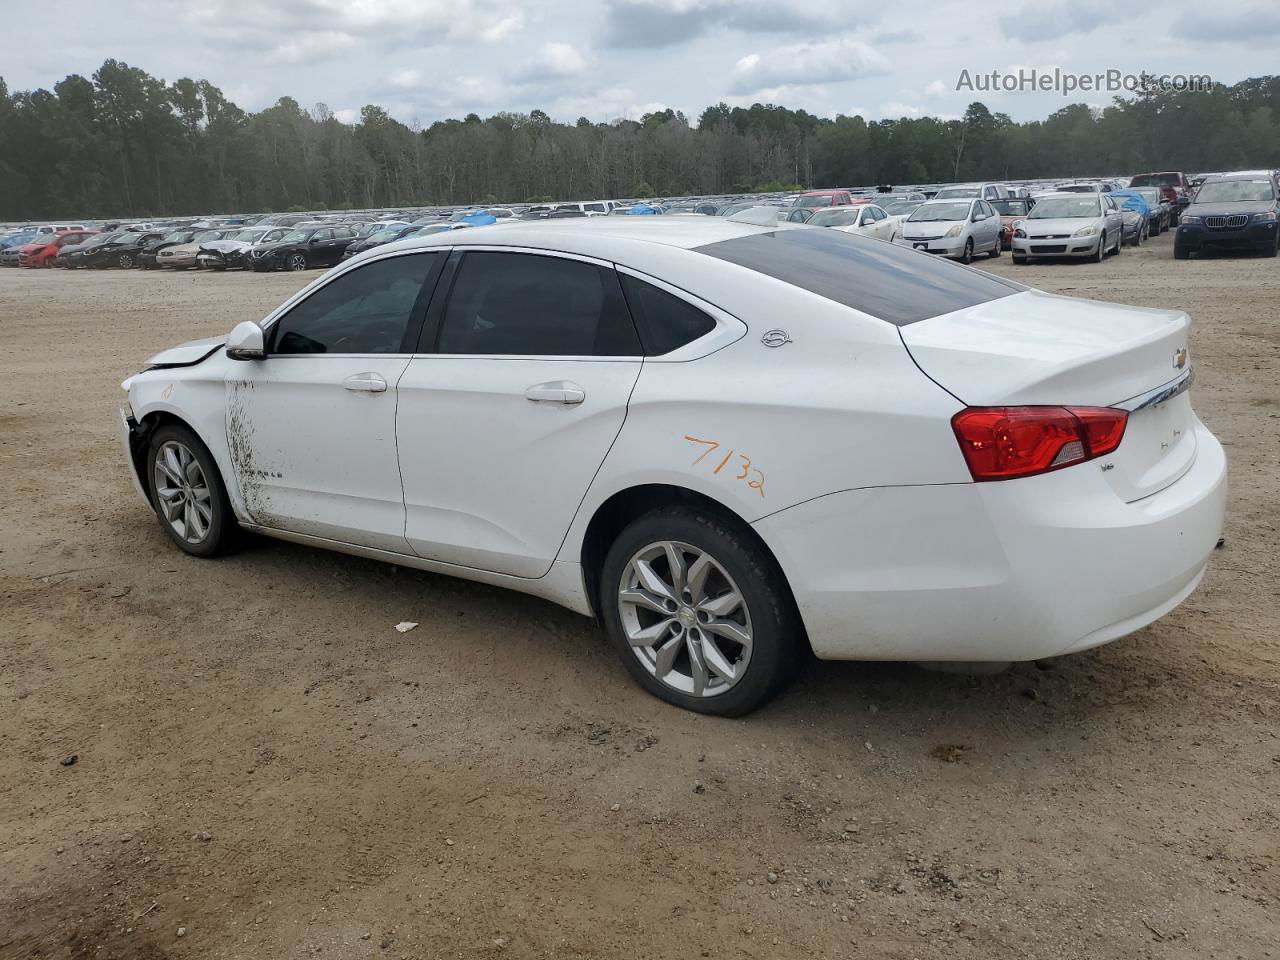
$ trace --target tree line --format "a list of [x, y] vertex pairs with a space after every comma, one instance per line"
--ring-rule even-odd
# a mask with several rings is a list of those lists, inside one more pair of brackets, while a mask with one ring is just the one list
[[958, 120], [921, 117], [867, 121], [858, 115], [826, 118], [776, 105], [708, 106], [695, 120], [669, 109], [631, 120], [558, 122], [539, 110], [440, 120], [425, 128], [403, 124], [377, 105], [365, 105], [355, 123], [342, 123], [323, 103], [306, 110], [290, 96], [257, 113], [242, 110], [209, 81], [183, 78], [170, 83], [111, 58], [89, 78], [72, 74], [49, 90], [11, 91], [0, 76], [0, 220], [70, 217], [152, 217], [187, 214], [516, 202], [539, 198], [572, 199], [736, 193], [768, 188], [1050, 178], [1155, 170], [1192, 171], [1280, 166], [1280, 76], [1265, 76], [1197, 92], [1143, 93], [1100, 109], [1071, 103], [1042, 120], [1018, 122], [975, 101]]

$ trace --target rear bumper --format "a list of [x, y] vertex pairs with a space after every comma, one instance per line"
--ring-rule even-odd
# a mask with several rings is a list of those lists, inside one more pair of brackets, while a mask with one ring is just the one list
[[1129, 634], [1168, 613], [1195, 589], [1221, 533], [1226, 503], [1226, 459], [1217, 439], [1197, 421], [1197, 460], [1183, 476], [1159, 493], [1129, 504], [1118, 498], [1095, 463], [1010, 482], [869, 489], [829, 495], [765, 518], [754, 525], [775, 553], [791, 585], [815, 653], [823, 659], [1023, 661], [1083, 650]]

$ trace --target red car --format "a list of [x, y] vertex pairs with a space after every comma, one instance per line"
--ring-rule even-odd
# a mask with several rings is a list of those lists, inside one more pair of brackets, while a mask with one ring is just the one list
[[1160, 189], [1161, 193], [1171, 203], [1172, 222], [1177, 223], [1183, 208], [1189, 198], [1190, 183], [1182, 172], [1159, 172], [1142, 174], [1133, 176], [1128, 187], [1133, 188], [1140, 187]]
[[1012, 244], [1014, 225], [1028, 214], [1035, 201], [1028, 198], [1008, 198], [987, 201], [995, 209], [1001, 220], [1001, 249], [1008, 250], [1012, 248]]
[[19, 251], [19, 265], [25, 267], [40, 268], [52, 266], [59, 251], [63, 246], [81, 242], [88, 237], [94, 235], [98, 231], [80, 230], [71, 230], [43, 236], [38, 240], [22, 247]]
[[793, 209], [798, 208], [821, 208], [852, 204], [851, 194], [846, 190], [816, 190], [804, 193], [794, 199], [791, 205]]

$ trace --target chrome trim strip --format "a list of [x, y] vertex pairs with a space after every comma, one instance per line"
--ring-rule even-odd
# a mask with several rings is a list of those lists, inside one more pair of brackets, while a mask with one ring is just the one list
[[1187, 391], [1192, 385], [1194, 381], [1194, 367], [1190, 367], [1172, 381], [1145, 393], [1136, 396], [1120, 403], [1112, 404], [1113, 407], [1134, 413], [1146, 408], [1161, 404]]

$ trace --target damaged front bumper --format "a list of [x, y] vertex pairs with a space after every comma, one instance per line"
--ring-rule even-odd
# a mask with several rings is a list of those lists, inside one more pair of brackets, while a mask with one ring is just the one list
[[138, 494], [150, 505], [150, 497], [140, 475], [140, 464], [142, 460], [142, 448], [145, 441], [140, 427], [132, 415], [132, 409], [122, 405], [118, 412], [118, 424], [117, 428], [131, 479]]

